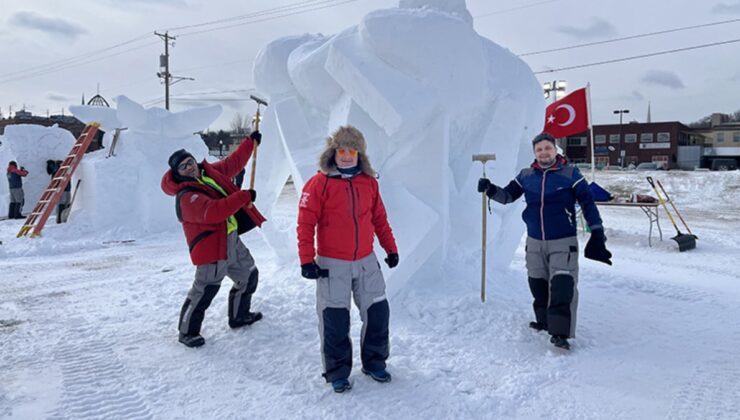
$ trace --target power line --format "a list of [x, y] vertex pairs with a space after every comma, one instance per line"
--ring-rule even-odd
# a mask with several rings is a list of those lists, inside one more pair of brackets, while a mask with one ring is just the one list
[[149, 34], [148, 32], [147, 34], [138, 36], [138, 37], [125, 41], [100, 49], [64, 59], [58, 60], [16, 71], [0, 75], [0, 78], [6, 78], [36, 70], [42, 70], [47, 67], [55, 67], [73, 62], [77, 60], [89, 58], [98, 54], [106, 52], [117, 48], [126, 45], [148, 38]]
[[35, 72], [21, 76], [4, 79], [0, 79], [0, 84], [41, 76], [83, 65], [92, 63], [140, 49], [153, 45], [158, 44], [158, 41], [149, 43], [100, 57], [88, 60], [80, 60], [66, 64]]
[[175, 31], [200, 27], [241, 20], [281, 11], [289, 10], [294, 8], [303, 7], [300, 6], [308, 3], [325, 2], [328, 0], [307, 0], [309, 1], [304, 1], [264, 10], [243, 15], [220, 19], [194, 24], [175, 27], [167, 28], [166, 31]]
[[575, 45], [557, 48], [536, 51], [519, 54], [517, 55], [521, 57], [536, 55], [585, 47], [605, 44], [640, 38], [676, 32], [694, 29], [714, 26], [732, 23], [740, 22], [740, 18], [728, 20], [683, 27], [670, 29], [659, 31], [628, 36], [624, 37]]
[[542, 1], [512, 8], [499, 10], [481, 14], [474, 16], [474, 18], [478, 18], [485, 17], [493, 15], [509, 13], [509, 12], [516, 11], [533, 7], [544, 4], [551, 3], [559, 1], [560, 0], [546, 0]]
[[279, 14], [274, 16], [270, 16], [260, 19], [256, 19], [245, 22], [222, 26], [214, 28], [181, 33], [178, 36], [182, 37], [228, 29], [235, 27], [253, 24], [282, 18], [324, 9], [330, 8], [349, 3], [355, 2], [360, 0], [345, 0], [341, 1], [333, 0], [325, 1], [323, 3], [331, 3], [318, 7], [313, 7], [295, 11], [288, 13]]
[[602, 61], [592, 63], [570, 66], [534, 72], [536, 74], [552, 73], [562, 71], [596, 66], [634, 60], [686, 51], [705, 48], [715, 46], [740, 42], [740, 39], [735, 39], [733, 40], [729, 40], [694, 46], [668, 50], [659, 51], [657, 52], [622, 58]]

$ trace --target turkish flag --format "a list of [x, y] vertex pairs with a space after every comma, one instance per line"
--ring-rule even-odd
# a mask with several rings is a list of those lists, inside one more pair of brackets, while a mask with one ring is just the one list
[[581, 133], [587, 130], [589, 126], [589, 120], [587, 102], [586, 88], [582, 88], [547, 106], [546, 110], [544, 131], [556, 138], [560, 138], [575, 134]]

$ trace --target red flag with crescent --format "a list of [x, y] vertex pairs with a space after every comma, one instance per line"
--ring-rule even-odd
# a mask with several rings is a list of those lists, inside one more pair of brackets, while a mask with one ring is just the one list
[[545, 123], [543, 131], [548, 133], [557, 138], [565, 137], [571, 135], [581, 133], [587, 130], [589, 126], [589, 120], [587, 102], [587, 96], [586, 87], [575, 91], [561, 99], [547, 106], [545, 116]]

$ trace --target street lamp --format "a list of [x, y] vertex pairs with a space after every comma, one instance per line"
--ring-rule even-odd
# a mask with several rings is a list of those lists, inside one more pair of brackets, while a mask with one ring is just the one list
[[219, 140], [219, 157], [223, 158], [223, 140]]
[[614, 110], [613, 113], [615, 114], [619, 114], [619, 138], [618, 143], [619, 153], [618, 160], [620, 169], [624, 167], [624, 156], [625, 152], [622, 148], [622, 134], [623, 114], [629, 113], [629, 109], [624, 109], [620, 110]]
[[562, 80], [555, 80], [557, 81], [547, 82], [543, 83], [544, 98], [547, 99], [552, 96], [553, 102], [557, 101], [558, 97], [558, 92], [565, 92], [567, 85], [566, 81]]

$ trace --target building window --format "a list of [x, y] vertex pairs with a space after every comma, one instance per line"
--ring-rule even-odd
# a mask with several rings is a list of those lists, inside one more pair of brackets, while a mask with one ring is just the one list
[[585, 146], [587, 143], [587, 138], [585, 137], [568, 137], [567, 140], [567, 145], [570, 146]]
[[596, 156], [595, 159], [595, 165], [597, 168], [601, 168], [609, 166], [609, 157], [607, 156]]
[[620, 135], [616, 134], [610, 134], [609, 137], [609, 143], [612, 144], [619, 144], [620, 140]]
[[723, 132], [719, 132], [718, 134], [717, 132], [717, 143], [724, 143], [724, 134]]
[[740, 143], [740, 132], [734, 132], [733, 135], [733, 142], [736, 143]]
[[660, 132], [658, 133], [657, 134], [657, 141], [660, 142], [670, 142], [670, 133], [666, 132]]
[[625, 137], [625, 143], [636, 143], [637, 141], [637, 135], [635, 134], [626, 134]]
[[595, 144], [605, 144], [606, 142], [606, 136], [604, 135], [596, 135], [595, 138]]
[[651, 133], [642, 133], [640, 136], [640, 142], [645, 143], [649, 142], [653, 142], [653, 134]]

